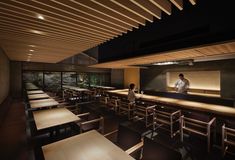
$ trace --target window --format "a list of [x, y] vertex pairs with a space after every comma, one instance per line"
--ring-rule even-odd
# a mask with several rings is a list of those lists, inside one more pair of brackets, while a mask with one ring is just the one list
[[76, 84], [76, 72], [64, 72], [62, 73], [63, 85], [68, 85], [75, 86]]
[[31, 71], [26, 71], [28, 72], [24, 72], [23, 75], [23, 81], [26, 82], [30, 82], [38, 86], [39, 87], [43, 87], [43, 72]]
[[89, 77], [87, 73], [78, 73], [77, 76], [77, 85], [82, 88], [88, 87], [89, 85]]
[[55, 92], [61, 89], [61, 72], [44, 72], [44, 89], [49, 91], [53, 91]]

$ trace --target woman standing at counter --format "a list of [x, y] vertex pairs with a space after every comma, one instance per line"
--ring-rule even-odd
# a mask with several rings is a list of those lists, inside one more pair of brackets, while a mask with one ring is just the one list
[[136, 96], [134, 90], [135, 92], [135, 84], [133, 83], [131, 83], [129, 87], [128, 94], [128, 101], [132, 104], [136, 103], [135, 102]]

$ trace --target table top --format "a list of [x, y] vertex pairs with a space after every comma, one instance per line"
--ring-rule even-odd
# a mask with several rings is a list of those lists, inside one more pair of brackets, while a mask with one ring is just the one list
[[33, 100], [31, 100], [29, 101], [31, 109], [32, 108], [41, 108], [55, 106], [59, 104], [58, 102], [51, 98], [49, 98], [47, 99]]
[[[223, 116], [226, 116], [235, 117], [235, 108], [228, 106], [219, 105], [204, 103], [191, 101], [178, 99], [163, 97], [151, 95], [143, 94], [136, 94], [137, 98], [138, 98], [149, 101], [172, 105], [177, 107], [181, 107], [186, 109], [199, 111], [211, 113]], [[123, 90], [116, 90], [108, 91], [108, 93], [111, 93], [119, 95], [126, 95], [127, 97], [128, 91], [129, 90], [125, 89]]]
[[73, 86], [63, 85], [63, 88], [72, 90], [77, 91], [81, 91], [79, 92], [84, 91], [90, 91], [88, 89], [84, 88], [77, 87]]
[[78, 117], [70, 111], [68, 109], [64, 108], [53, 108], [55, 109], [50, 109], [35, 111], [33, 113], [34, 118], [37, 130], [39, 130], [56, 126], [64, 124], [71, 122], [78, 121], [81, 119]]
[[41, 90], [33, 90], [31, 91], [27, 91], [28, 96], [29, 95], [34, 94], [41, 94], [45, 92]]
[[42, 147], [42, 149], [44, 156], [45, 160], [76, 160], [74, 159], [81, 160], [134, 160], [134, 158], [133, 158], [126, 153], [117, 146], [107, 139], [102, 135], [96, 131], [94, 130], [93, 130], [88, 132], [71, 137]]
[[38, 90], [39, 88], [35, 85], [32, 83], [25, 83], [25, 86], [27, 90]]
[[115, 89], [115, 87], [105, 86], [94, 85], [90, 85], [90, 87], [92, 87], [104, 89], [111, 90]]
[[48, 94], [44, 93], [40, 94], [34, 94], [28, 95], [28, 99], [30, 100], [37, 99], [46, 99], [50, 97]]

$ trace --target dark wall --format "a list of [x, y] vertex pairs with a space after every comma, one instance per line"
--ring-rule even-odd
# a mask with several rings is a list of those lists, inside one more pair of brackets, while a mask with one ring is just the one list
[[25, 70], [29, 70], [46, 71], [69, 71], [86, 72], [109, 72], [110, 74], [110, 69], [101, 69], [91, 68], [83, 66], [73, 65], [67, 64], [55, 63], [57, 64], [45, 63], [36, 63], [30, 62], [32, 63], [22, 62], [22, 69]]
[[124, 70], [122, 69], [112, 69], [111, 72], [111, 86], [118, 88], [123, 88], [124, 84]]
[[234, 66], [235, 62], [234, 58], [229, 60], [214, 61], [206, 62], [198, 62], [193, 64], [195, 65], [191, 66], [185, 65], [181, 66], [179, 65], [159, 66], [154, 66], [150, 67], [147, 69], [141, 69], [140, 75], [141, 79], [141, 89], [144, 90], [166, 91], [167, 87], [166, 80], [166, 72], [171, 71], [179, 71], [183, 73], [185, 71], [192, 71], [219, 70], [221, 73], [221, 97], [226, 98], [230, 98], [235, 99], [235, 64]]
[[197, 4], [194, 6], [191, 5], [189, 1], [184, 1], [184, 10], [180, 11], [175, 7], [173, 7], [172, 15], [170, 17], [163, 12], [161, 20], [155, 20], [154, 23], [148, 23], [140, 28], [114, 39], [99, 46], [99, 62], [103, 62], [108, 61], [149, 54], [184, 48], [212, 43], [234, 39], [235, 39], [235, 24], [232, 20], [235, 14], [234, 5], [235, 7], [235, 1], [232, 0], [224, 2], [220, 0], [197, 0]]
[[2, 48], [0, 48], [0, 104], [5, 100], [8, 95], [9, 91], [10, 79], [10, 63], [8, 58]]
[[17, 61], [11, 61], [10, 64], [10, 92], [12, 98], [20, 98], [22, 95], [22, 63]]

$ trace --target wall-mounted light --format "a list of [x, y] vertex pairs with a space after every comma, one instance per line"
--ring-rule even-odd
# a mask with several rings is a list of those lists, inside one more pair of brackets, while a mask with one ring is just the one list
[[158, 62], [151, 64], [154, 65], [169, 65], [178, 64], [180, 62], [173, 61], [170, 61], [166, 62]]

